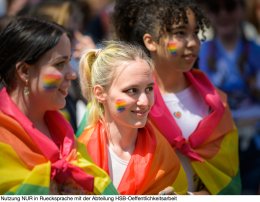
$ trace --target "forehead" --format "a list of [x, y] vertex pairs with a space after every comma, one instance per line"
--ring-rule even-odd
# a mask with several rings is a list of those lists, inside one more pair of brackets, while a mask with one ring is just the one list
[[193, 11], [193, 9], [192, 11], [189, 7], [186, 11], [186, 17], [183, 16], [181, 19], [173, 24], [173, 28], [181, 26], [195, 26], [196, 28], [197, 24], [196, 17]]
[[67, 35], [65, 34], [63, 34], [60, 39], [58, 43], [57, 43], [55, 47], [54, 47], [48, 51], [42, 56], [38, 62], [41, 63], [51, 63], [55, 61], [56, 59], [61, 58], [70, 58], [71, 54], [71, 46], [70, 41]]
[[182, 15], [179, 19], [180, 20], [176, 20], [172, 23], [175, 25], [186, 25], [190, 23], [191, 21], [191, 20], [196, 22], [196, 18], [195, 14], [193, 10], [189, 8], [188, 7], [185, 11], [185, 14]]
[[120, 64], [115, 68], [114, 77], [114, 83], [120, 82], [121, 83], [130, 83], [134, 81], [137, 82], [145, 81], [148, 77], [149, 80], [152, 74], [152, 69], [149, 64], [145, 60], [138, 58], [138, 59], [131, 61], [127, 61]]

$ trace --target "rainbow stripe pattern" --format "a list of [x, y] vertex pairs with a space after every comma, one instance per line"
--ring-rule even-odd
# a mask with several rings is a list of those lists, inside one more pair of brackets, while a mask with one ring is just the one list
[[170, 42], [172, 41], [168, 42], [167, 46], [167, 50], [172, 54], [170, 55], [177, 55], [177, 47], [175, 42]]
[[184, 74], [186, 78], [202, 97], [212, 111], [202, 120], [196, 129], [187, 139], [184, 138], [174, 118], [165, 104], [157, 85], [154, 85], [155, 102], [149, 114], [149, 119], [159, 131], [163, 134], [173, 147], [190, 159], [192, 168], [210, 193], [216, 195], [216, 194], [225, 195], [223, 194], [234, 195], [241, 194], [241, 184], [239, 166], [238, 143], [238, 132], [233, 120], [232, 115], [227, 104], [227, 96], [221, 91], [219, 91], [213, 86], [204, 73], [199, 70], [194, 69]]
[[117, 99], [115, 104], [116, 106], [117, 111], [119, 112], [123, 112], [125, 110], [126, 102], [125, 100], [121, 99]]
[[[207, 189], [211, 194], [226, 195], [241, 194], [241, 183], [239, 167], [238, 146], [238, 132], [236, 127], [234, 124], [231, 113], [227, 104], [226, 96], [222, 91], [217, 91], [208, 79], [201, 71], [194, 69], [186, 73], [186, 77], [202, 96], [208, 105], [213, 109], [209, 116], [204, 118], [198, 127], [191, 135], [188, 140], [184, 139], [179, 128], [164, 102], [157, 85], [154, 84], [155, 102], [149, 114], [149, 123], [161, 133], [162, 133], [174, 149], [178, 149], [180, 151], [191, 160], [191, 165], [195, 172]], [[88, 113], [86, 113], [84, 118], [80, 124], [80, 129], [77, 133], [79, 138], [84, 142], [84, 133], [88, 133], [85, 130], [88, 124]], [[182, 177], [177, 177], [173, 186], [181, 190], [184, 190], [185, 184]], [[88, 145], [91, 151], [91, 145], [95, 148], [96, 144], [92, 145], [91, 140]], [[100, 164], [105, 161], [99, 161]], [[91, 108], [88, 106], [87, 111]], [[87, 137], [85, 141], [89, 141]]]
[[33, 195], [43, 195], [56, 193], [51, 185], [55, 179], [57, 186], [70, 186], [66, 180], [72, 180], [76, 183], [77, 187], [84, 191], [85, 194], [93, 194], [114, 195], [118, 194], [109, 177], [106, 172], [94, 164], [90, 158], [85, 146], [80, 143], [75, 139], [73, 131], [69, 124], [59, 112], [55, 111], [46, 112], [45, 118], [50, 129], [58, 142], [62, 144], [61, 147], [67, 149], [59, 149], [49, 138], [33, 127], [31, 121], [25, 117], [19, 109], [15, 106], [4, 88], [0, 92], [0, 152], [1, 156], [0, 161], [0, 195], [6, 194]]
[[57, 88], [61, 81], [62, 77], [61, 75], [51, 74], [46, 74], [48, 75], [44, 75], [43, 80], [43, 85], [46, 90], [52, 90]]
[[[138, 131], [135, 149], [128, 164], [125, 172], [117, 189], [120, 194], [125, 195], [156, 195], [165, 188], [169, 186], [172, 186], [177, 194], [186, 194], [188, 185], [187, 179], [183, 168], [177, 156], [171, 146], [159, 131], [148, 122], [145, 127]], [[105, 124], [103, 121], [99, 121], [95, 126], [87, 126], [78, 139], [81, 142], [86, 146], [90, 156], [96, 164], [109, 173], [108, 156], [109, 156], [107, 148], [108, 143], [107, 140], [107, 134], [105, 128]]]

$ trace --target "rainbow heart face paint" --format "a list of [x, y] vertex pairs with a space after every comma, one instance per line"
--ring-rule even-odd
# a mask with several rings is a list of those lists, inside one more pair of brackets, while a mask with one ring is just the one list
[[177, 54], [177, 46], [175, 42], [170, 41], [169, 43], [168, 41], [167, 48], [168, 52], [172, 55], [176, 56]]
[[48, 75], [44, 75], [43, 80], [43, 85], [44, 89], [49, 90], [56, 89], [60, 83], [62, 78], [62, 76], [61, 75], [51, 74], [46, 74]]
[[121, 99], [117, 99], [115, 105], [118, 112], [123, 112], [125, 110], [126, 102], [125, 100]]

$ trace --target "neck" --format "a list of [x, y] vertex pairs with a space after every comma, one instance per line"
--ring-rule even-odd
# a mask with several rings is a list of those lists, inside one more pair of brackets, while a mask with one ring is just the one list
[[158, 67], [160, 68], [156, 68], [155, 73], [155, 78], [161, 93], [163, 94], [166, 93], [177, 93], [183, 90], [189, 86], [189, 84], [183, 72], [170, 70], [166, 70], [162, 68]]
[[29, 96], [24, 95], [22, 91], [16, 90], [12, 92], [11, 91], [10, 96], [12, 100], [24, 115], [33, 123], [34, 127], [50, 138], [51, 136], [47, 126], [45, 122], [44, 117], [45, 111], [41, 111], [40, 107], [36, 106], [31, 102], [30, 101]]
[[128, 160], [131, 158], [131, 154], [132, 154], [135, 148], [135, 145], [137, 137], [138, 129], [130, 129], [126, 127], [119, 127], [113, 122], [109, 122], [111, 123], [107, 123], [108, 133], [108, 137], [109, 145], [113, 150], [121, 159]]

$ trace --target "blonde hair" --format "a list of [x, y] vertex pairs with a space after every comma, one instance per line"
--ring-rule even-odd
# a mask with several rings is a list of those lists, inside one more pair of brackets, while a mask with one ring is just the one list
[[152, 70], [154, 68], [152, 60], [148, 56], [141, 48], [135, 45], [120, 41], [107, 41], [104, 49], [96, 50], [89, 50], [83, 54], [80, 60], [79, 69], [79, 76], [82, 95], [86, 98], [88, 102], [91, 102], [90, 111], [89, 109], [88, 125], [92, 125], [96, 123], [99, 119], [103, 119], [104, 112], [102, 104], [98, 102], [93, 93], [93, 88], [95, 85], [99, 85], [106, 89], [110, 86], [114, 77], [117, 67], [121, 66], [127, 62], [135, 61], [138, 58], [147, 61]]

